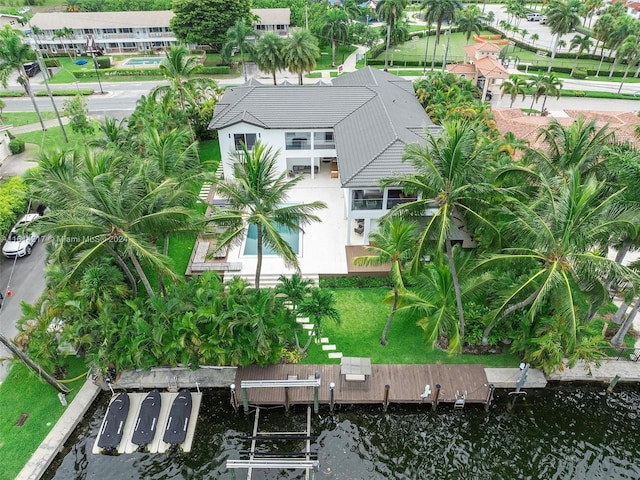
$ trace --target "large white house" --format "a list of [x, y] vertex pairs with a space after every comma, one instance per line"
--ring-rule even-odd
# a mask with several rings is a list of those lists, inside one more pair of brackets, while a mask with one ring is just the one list
[[[293, 175], [307, 175], [313, 179], [318, 175], [329, 175], [339, 183], [343, 197], [343, 212], [334, 212], [349, 220], [349, 224], [360, 225], [366, 243], [370, 232], [376, 228], [376, 221], [396, 205], [411, 198], [400, 189], [392, 187], [381, 189], [378, 182], [385, 177], [413, 172], [413, 166], [401, 160], [405, 145], [425, 140], [425, 128], [437, 133], [441, 128], [433, 124], [416, 98], [411, 82], [369, 67], [335, 78], [332, 85], [320, 84], [313, 86], [274, 86], [258, 84], [254, 81], [242, 86], [228, 89], [216, 107], [209, 129], [218, 130], [224, 176], [228, 178], [233, 176], [233, 152], [240, 151], [243, 143], [250, 149], [258, 140], [280, 150], [279, 169]], [[347, 245], [351, 244], [352, 228], [347, 233]]]

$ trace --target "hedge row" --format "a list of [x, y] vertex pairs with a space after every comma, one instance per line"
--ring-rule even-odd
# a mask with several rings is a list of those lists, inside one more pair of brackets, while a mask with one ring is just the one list
[[199, 73], [208, 74], [208, 75], [223, 74], [229, 74], [230, 72], [230, 66], [210, 66], [206, 67], [204, 66], [199, 69]]
[[[101, 70], [100, 75], [106, 77], [129, 76], [161, 76], [162, 74], [158, 68], [145, 68], [143, 69], [109, 69]], [[81, 71], [75, 71], [74, 74], [77, 78], [92, 78], [96, 77], [96, 72], [93, 70], [85, 70]]]
[[[85, 89], [79, 90], [62, 90], [52, 91], [52, 96], [72, 96], [81, 95], [85, 96], [87, 95], [91, 95], [96, 92], [92, 89]], [[48, 96], [48, 92], [45, 90], [39, 91], [34, 95], [40, 97]]]
[[[525, 71], [525, 70], [529, 73], [534, 72], [547, 71], [548, 67], [547, 65], [525, 65], [520, 64], [516, 67], [520, 71]], [[554, 72], [561, 73], [571, 74], [573, 68], [569, 67], [559, 67], [554, 66], [552, 69]], [[598, 70], [594, 69], [588, 69], [586, 70], [576, 70], [574, 73], [574, 77], [576, 72], [582, 73], [586, 76], [595, 76]], [[614, 71], [612, 77], [620, 78], [624, 76], [624, 71]], [[601, 70], [600, 74], [604, 73], [609, 74], [609, 72]]]
[[392, 283], [389, 276], [377, 277], [355, 276], [332, 276], [330, 277], [321, 277], [319, 280], [319, 287], [324, 288], [370, 288], [391, 287]]
[[19, 177], [12, 177], [0, 186], [0, 233], [7, 235], [16, 222], [17, 218], [25, 212], [27, 203], [27, 187]]

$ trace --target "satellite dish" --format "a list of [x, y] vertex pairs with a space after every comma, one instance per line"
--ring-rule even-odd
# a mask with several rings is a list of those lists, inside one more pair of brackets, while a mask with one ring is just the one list
[[79, 60], [75, 61], [75, 64], [80, 65], [85, 65], [89, 62], [85, 59], [78, 59]]

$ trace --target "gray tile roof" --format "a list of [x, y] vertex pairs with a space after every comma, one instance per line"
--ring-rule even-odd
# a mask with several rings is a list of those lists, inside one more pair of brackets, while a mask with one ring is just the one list
[[164, 27], [169, 27], [169, 21], [175, 14], [171, 11], [129, 11], [125, 12], [74, 12], [70, 13], [66, 12], [37, 12], [31, 20], [31, 24], [35, 25], [44, 30], [53, 30], [68, 27], [74, 29], [107, 28]]
[[375, 186], [380, 179], [396, 173], [409, 173], [413, 171], [412, 165], [400, 161], [405, 144], [424, 140], [424, 128], [436, 129], [415, 97], [412, 83], [385, 72], [368, 67], [361, 70], [343, 75], [333, 80], [333, 86], [300, 87], [246, 86], [228, 89], [215, 109], [209, 129], [221, 129], [240, 122], [244, 122], [268, 129], [334, 128], [341, 183], [345, 187]]

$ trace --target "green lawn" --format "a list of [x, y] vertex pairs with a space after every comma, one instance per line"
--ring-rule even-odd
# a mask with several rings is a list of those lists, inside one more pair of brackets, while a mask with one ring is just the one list
[[[61, 416], [65, 409], [61, 404], [57, 396], [57, 391], [41, 380], [21, 363], [16, 362], [7, 378], [0, 386], [0, 445], [0, 455], [2, 467], [0, 471], [0, 480], [13, 480], [32, 454]], [[86, 369], [83, 361], [75, 357], [69, 357], [69, 365], [67, 378], [72, 379], [83, 373]], [[78, 380], [65, 385], [71, 389], [71, 394], [66, 396], [69, 403], [84, 383], [85, 377], [83, 376]], [[15, 425], [23, 413], [29, 416], [24, 425], [19, 427]]]
[[201, 161], [205, 161], [214, 162], [212, 166], [215, 170], [221, 158], [220, 146], [218, 140], [208, 140], [199, 143], [199, 153]]
[[[9, 125], [13, 125], [14, 127], [31, 124], [35, 124], [39, 123], [39, 121], [36, 112], [4, 112], [0, 118], [5, 124]], [[41, 114], [43, 119], [46, 120], [55, 119], [55, 112], [42, 111]]]
[[[100, 136], [96, 128], [92, 137], [85, 137], [75, 132], [66, 124], [65, 130], [69, 140], [69, 145], [65, 144], [63, 137], [62, 132], [60, 127], [53, 127], [44, 132], [40, 130], [16, 135], [16, 137], [22, 140], [26, 143], [31, 143], [40, 146], [41, 150], [46, 151], [65, 148], [78, 148], [87, 144], [88, 140]], [[92, 121], [97, 127], [98, 121]]]
[[[519, 365], [520, 360], [517, 356], [509, 354], [489, 355], [449, 355], [445, 352], [428, 347], [425, 343], [423, 331], [416, 325], [416, 319], [404, 314], [398, 314], [392, 323], [388, 336], [388, 344], [384, 347], [380, 345], [379, 340], [391, 306], [381, 302], [389, 289], [373, 288], [369, 289], [333, 289], [341, 316], [341, 324], [337, 325], [330, 321], [323, 322], [323, 334], [346, 356], [370, 357], [374, 364], [478, 363], [490, 367], [515, 367]], [[311, 364], [339, 363], [339, 359], [329, 360], [326, 352], [317, 344], [312, 344], [304, 363]]]
[[322, 48], [320, 57], [318, 59], [315, 69], [320, 70], [335, 69], [338, 65], [342, 64], [347, 57], [356, 50], [356, 47], [351, 45], [339, 45], [336, 51], [335, 61], [336, 63], [336, 67], [332, 67], [331, 62], [332, 55], [331, 54], [331, 47], [329, 46]]

